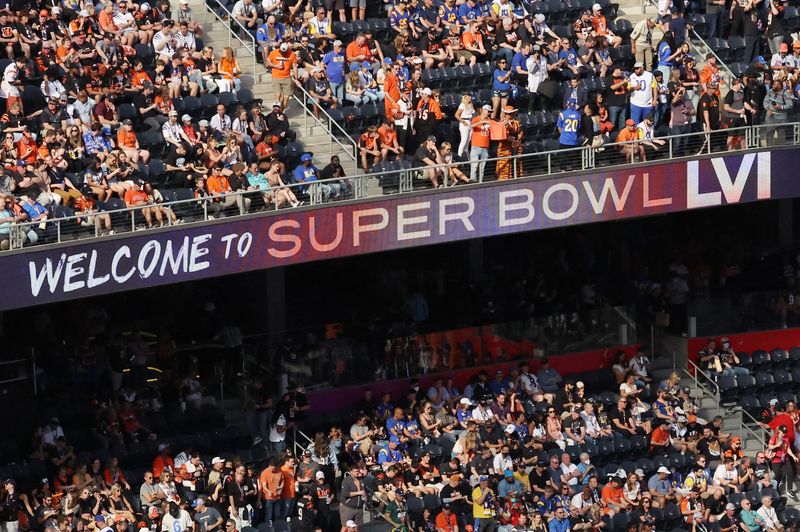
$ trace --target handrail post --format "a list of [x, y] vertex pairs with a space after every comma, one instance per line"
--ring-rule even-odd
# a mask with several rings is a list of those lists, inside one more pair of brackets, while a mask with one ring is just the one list
[[667, 138], [669, 139], [668, 140], [669, 158], [672, 159], [673, 157], [673, 145], [672, 138], [671, 136]]
[[61, 220], [57, 220], [56, 224], [57, 234], [57, 242], [60, 243], [61, 243], [62, 232], [61, 231]]

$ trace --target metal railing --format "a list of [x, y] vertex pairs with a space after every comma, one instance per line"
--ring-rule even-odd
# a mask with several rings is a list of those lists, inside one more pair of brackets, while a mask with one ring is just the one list
[[[258, 81], [256, 80], [257, 72], [257, 53], [255, 37], [237, 20], [233, 16], [229, 10], [217, 0], [212, 0], [228, 17], [227, 21], [217, 12], [215, 8], [207, 3], [204, 15], [204, 22], [208, 22], [208, 13], [210, 12], [216, 20], [223, 24], [228, 30], [228, 47], [231, 47], [234, 38], [240, 42], [242, 48], [246, 49], [252, 53], [252, 71], [254, 84]], [[236, 23], [241, 31], [236, 33], [230, 26], [231, 23]], [[248, 40], [252, 45], [248, 44], [243, 37], [243, 35], [247, 36]]]
[[[711, 375], [702, 370], [696, 363], [689, 359], [688, 362], [688, 367], [681, 370], [692, 379], [694, 385], [693, 388], [695, 392], [702, 391], [704, 395], [708, 395], [719, 401], [721, 396], [720, 393], [720, 388]], [[706, 381], [701, 382], [697, 375], [702, 375]]]
[[[277, 198], [283, 190], [291, 190], [311, 205], [319, 205], [329, 201], [342, 201], [369, 197], [368, 182], [371, 177], [378, 180], [383, 193], [410, 193], [430, 187], [430, 182], [426, 180], [424, 170], [434, 170], [441, 174], [445, 190], [456, 183], [448, 176], [455, 167], [467, 175], [473, 170], [478, 183], [495, 179], [497, 163], [510, 164], [522, 179], [540, 179], [563, 170], [588, 171], [602, 166], [604, 170], [622, 168], [647, 162], [637, 156], [634, 149], [629, 158], [621, 150], [626, 146], [649, 142], [638, 140], [595, 147], [588, 146], [488, 159], [484, 161], [486, 172], [480, 175], [480, 161], [470, 161], [421, 167], [415, 167], [403, 161], [391, 170], [368, 174], [314, 181], [310, 183], [295, 183], [269, 188], [273, 200], [264, 201], [265, 210], [278, 210]], [[690, 133], [660, 138], [665, 144], [653, 153], [660, 154], [662, 160], [691, 159], [704, 154], [722, 155], [768, 145], [800, 145], [800, 122], [777, 125], [761, 125], [707, 132]], [[101, 236], [100, 220], [96, 213], [83, 213], [73, 216], [11, 225], [10, 249], [21, 249], [25, 243], [28, 231], [35, 231], [38, 243], [57, 243]], [[209, 222], [209, 202], [219, 201], [222, 197], [210, 197], [136, 206], [107, 212], [113, 217], [121, 213], [131, 216], [123, 224], [112, 227], [116, 232], [140, 230], [142, 210], [157, 208], [180, 211], [184, 222]], [[252, 190], [229, 193], [236, 198], [238, 214], [245, 214], [245, 197], [258, 200], [265, 192]], [[725, 150], [725, 137], [739, 132], [743, 142], [740, 150]], [[781, 144], [769, 143], [777, 131], [784, 138]], [[83, 220], [89, 220], [94, 229], [79, 230]], [[174, 225], [168, 213], [165, 217], [167, 226]]]
[[[334, 142], [342, 149], [341, 153], [347, 155], [350, 160], [357, 162], [358, 156], [358, 148], [356, 143], [340, 124], [335, 121], [323, 107], [318, 106], [318, 112], [324, 116], [328, 125], [314, 114], [313, 109], [314, 105], [307, 103], [313, 99], [310, 94], [300, 85], [296, 86], [301, 92], [301, 97], [294, 93], [292, 97], [300, 106], [303, 109], [304, 129], [307, 134], [308, 130], [308, 121], [309, 117], [318, 125], [324, 129], [329, 139], [329, 156], [333, 156], [333, 146]], [[347, 146], [343, 145], [342, 139], [346, 139]], [[335, 134], [337, 131], [339, 135]]]
[[[748, 412], [744, 408], [740, 408], [741, 413], [740, 424], [740, 429], [742, 433], [746, 432], [753, 436], [761, 445], [762, 449], [766, 447], [768, 438], [764, 438], [764, 430], [756, 419]], [[745, 422], [745, 418], [749, 419], [754, 426], [761, 428], [761, 432], [760, 433], [749, 425], [751, 424]]]
[[[333, 143], [338, 144], [346, 156], [353, 161], [357, 161], [357, 144], [350, 136], [327, 112], [324, 108], [320, 107], [319, 112], [324, 116], [325, 121], [319, 119], [313, 112], [306, 103], [311, 97], [301, 85], [295, 86], [302, 92], [302, 98], [293, 93], [293, 98], [300, 106], [303, 112], [304, 128], [306, 135], [308, 131], [308, 122], [309, 116], [318, 125], [323, 128], [330, 138], [329, 149], [329, 156], [333, 155]], [[251, 52], [253, 57], [252, 66], [253, 81], [254, 85], [258, 83], [258, 57], [259, 51], [256, 39], [242, 23], [234, 18], [231, 12], [217, 0], [212, 0], [220, 9], [227, 14], [230, 23], [234, 23], [240, 28], [238, 32], [234, 31], [230, 24], [221, 17], [213, 7], [206, 4], [206, 22], [209, 10], [218, 21], [222, 23], [228, 30], [228, 46], [234, 37], [241, 43], [242, 47]], [[341, 134], [342, 139], [346, 139], [347, 147], [343, 144], [341, 139], [334, 134], [335, 131]], [[248, 42], [243, 39], [242, 34], [247, 36]], [[262, 67], [262, 74], [266, 74], [266, 69]]]

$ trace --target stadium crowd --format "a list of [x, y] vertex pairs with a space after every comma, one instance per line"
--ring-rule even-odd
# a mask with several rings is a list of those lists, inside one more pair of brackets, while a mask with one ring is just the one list
[[[84, 347], [82, 371], [71, 371], [67, 380], [94, 388], [87, 411], [72, 403], [69, 423], [82, 423], [82, 429], [66, 427], [55, 413], [34, 434], [28, 462], [40, 464], [16, 469], [24, 480], [5, 478], [0, 491], [0, 522], [5, 530], [139, 532], [154, 531], [353, 530], [381, 524], [398, 531], [525, 530], [557, 532], [571, 530], [783, 530], [780, 520], [787, 497], [795, 498], [792, 441], [798, 420], [795, 403], [775, 404], [764, 415], [764, 425], [774, 432], [767, 450], [746, 457], [739, 438], [722, 431], [722, 417], [705, 421], [677, 373], [659, 383], [651, 377], [649, 360], [641, 350], [628, 357], [620, 351], [611, 370], [587, 372], [585, 382], [552, 369], [547, 358], [515, 361], [492, 375], [478, 371], [461, 391], [444, 375], [425, 388], [413, 378], [404, 397], [368, 390], [357, 405], [335, 422], [315, 418], [303, 389], [293, 384], [279, 397], [259, 379], [252, 385], [246, 410], [254, 440], [250, 449], [221, 452], [195, 430], [217, 424], [205, 409], [212, 401], [189, 371], [182, 370], [161, 342], [156, 343], [156, 359], [144, 340], [136, 334], [125, 341], [98, 339]], [[149, 385], [145, 368], [153, 363], [173, 374], [169, 381]], [[705, 349], [706, 362], [716, 355], [735, 368], [724, 340]], [[295, 439], [294, 427], [315, 434], [311, 440]], [[227, 428], [216, 445], [227, 447], [232, 429]], [[119, 362], [133, 360], [130, 373]]]
[[[103, 234], [117, 231], [120, 219], [108, 213], [125, 206], [143, 207], [134, 225], [141, 228], [181, 222], [182, 215], [161, 202], [197, 198], [213, 218], [264, 206], [296, 206], [307, 200], [308, 187], [274, 190], [279, 185], [347, 177], [337, 157], [320, 170], [289, 125], [286, 110], [293, 93], [301, 94], [316, 112], [325, 107], [358, 138], [359, 162], [364, 170], [381, 170], [398, 158], [420, 168], [433, 187], [484, 180], [486, 158], [500, 156], [491, 173], [499, 180], [519, 176], [523, 169], [503, 157], [515, 154], [591, 145], [601, 153], [604, 143], [634, 141], [608, 151], [619, 160], [660, 158], [668, 151], [659, 136], [764, 123], [777, 125], [789, 119], [798, 93], [795, 71], [800, 43], [787, 34], [796, 21], [777, 0], [763, 6], [737, 3], [728, 11], [716, 1], [705, 5], [709, 35], [745, 35], [747, 65], [729, 87], [723, 87], [715, 55], [709, 54], [702, 70], [689, 52], [686, 29], [700, 23], [694, 3], [660, 1], [658, 17], [632, 25], [616, 18], [616, 4], [516, 2], [508, 0], [415, 0], [384, 3], [377, 19], [366, 21], [367, 3], [337, 1], [239, 1], [229, 6], [232, 26], [253, 33], [272, 78], [276, 99], [266, 107], [241, 85], [242, 69], [231, 47], [218, 52], [202, 43], [202, 27], [185, 0], [135, 3], [123, 0], [95, 6], [72, 1], [57, 5], [6, 5], [0, 15], [0, 30], [8, 60], [3, 60], [0, 99], [4, 100], [1, 191], [4, 197], [0, 221], [0, 248], [9, 248], [12, 224], [32, 221], [18, 238], [32, 244], [46, 236], [52, 218], [77, 214], [77, 223]], [[345, 180], [320, 184], [322, 201], [350, 196], [352, 189]], [[741, 147], [742, 134], [710, 134], [713, 149]], [[673, 154], [687, 154], [699, 148], [684, 137], [673, 144]], [[777, 128], [766, 133], [768, 143], [785, 142], [785, 131]], [[772, 57], [768, 62], [759, 54], [762, 37], [767, 35]], [[574, 168], [576, 157], [568, 154], [560, 162], [560, 169]], [[730, 25], [714, 16], [714, 11], [729, 13]], [[229, 194], [235, 191], [252, 192], [241, 199]]]

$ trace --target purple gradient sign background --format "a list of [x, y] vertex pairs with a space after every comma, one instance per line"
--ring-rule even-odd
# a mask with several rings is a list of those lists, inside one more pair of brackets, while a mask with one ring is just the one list
[[161, 232], [145, 232], [118, 238], [93, 241], [53, 249], [0, 255], [4, 287], [0, 310], [151, 286], [345, 256], [556, 227], [667, 213], [706, 207], [800, 196], [800, 183], [791, 169], [800, 166], [800, 150], [781, 151], [728, 156], [699, 161], [677, 162], [577, 176], [554, 176], [550, 179], [517, 181], [409, 196], [378, 198], [361, 202], [257, 216]]

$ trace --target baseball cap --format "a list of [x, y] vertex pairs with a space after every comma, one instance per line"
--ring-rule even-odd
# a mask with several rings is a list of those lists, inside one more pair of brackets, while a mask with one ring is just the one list
[[189, 114], [185, 114], [181, 117], [183, 122], [191, 122], [192, 118]]
[[198, 122], [198, 126], [203, 127], [208, 127], [209, 125], [209, 124], [208, 120], [203, 119]]
[[398, 488], [395, 490], [395, 494], [399, 496], [403, 496], [404, 494], [404, 490], [400, 488]]
[[657, 473], [659, 473], [670, 474], [671, 472], [667, 467], [663, 466], [662, 466], [657, 469]]
[[384, 61], [384, 64], [390, 65], [394, 62], [393, 61], [390, 57], [385, 57], [383, 63]]
[[288, 43], [284, 43], [286, 42], [280, 44], [279, 49], [283, 52], [288, 51], [289, 47]]
[[544, 22], [546, 17], [545, 16], [544, 14], [539, 13], [534, 16], [534, 20], [538, 23], [540, 23]]
[[634, 69], [640, 68], [644, 68], [644, 66], [643, 62], [636, 62], [634, 65]]
[[481, 107], [482, 110], [492, 111], [492, 106], [487, 104], [486, 104]]
[[333, 46], [341, 46], [343, 45], [342, 41], [337, 39], [333, 42]]
[[132, 125], [133, 123], [131, 119], [126, 119], [122, 121], [123, 126], [124, 125]]
[[680, 416], [677, 418], [677, 422], [680, 423], [685, 423], [687, 422], [687, 418], [684, 416]]
[[461, 398], [459, 402], [464, 405], [472, 405], [472, 403], [469, 398], [463, 397], [465, 398]]
[[215, 465], [219, 463], [224, 463], [225, 461], [224, 459], [218, 456], [216, 457], [214, 457], [211, 462], [212, 465]]
[[275, 101], [272, 103], [272, 107], [280, 107], [282, 106], [281, 102]]
[[597, 11], [602, 10], [602, 6], [598, 3], [594, 3], [596, 4], [593, 4], [592, 9], [593, 11]]
[[437, 140], [435, 136], [433, 135], [429, 135], [426, 140], [435, 143]]
[[505, 478], [509, 478], [514, 476], [513, 471], [509, 470], [505, 470], [504, 472], [504, 476]]
[[306, 456], [308, 457], [312, 456], [312, 454], [310, 450], [306, 450], [303, 452], [303, 456], [306, 457]]
[[627, 127], [628, 126], [634, 126], [636, 125], [633, 119], [627, 119], [625, 123]]
[[[175, 110], [171, 110], [169, 113], [170, 118], [171, 117], [174, 116], [176, 117], [180, 114]], [[159, 446], [159, 450], [163, 450], [162, 446], [166, 447], [168, 445], [164, 444], [160, 444]]]
[[427, 87], [422, 89], [421, 94], [428, 96], [431, 96], [432, 94], [432, 90], [429, 88]]
[[770, 406], [774, 406], [778, 404], [778, 400], [775, 398], [773, 398], [769, 400], [769, 404]]
[[315, 478], [318, 479], [324, 479], [325, 477], [325, 476], [324, 472], [320, 471], [317, 471], [315, 475]]
[[732, 503], [728, 503], [725, 508], [727, 510], [735, 510], [736, 508], [736, 506]]
[[354, 529], [357, 528], [357, 524], [352, 520], [348, 520], [346, 523], [346, 527]]
[[205, 504], [205, 502], [202, 498], [198, 498], [192, 503], [192, 507], [195, 508], [196, 508]]
[[149, 11], [151, 8], [150, 4], [146, 2], [143, 2], [140, 6], [140, 10], [143, 11]]
[[87, 10], [81, 10], [79, 13], [79, 17], [89, 17], [89, 14]]
[[308, 153], [304, 153], [300, 158], [301, 162], [305, 162], [310, 161], [313, 159], [312, 155]]
[[489, 477], [486, 475], [481, 475], [479, 479], [480, 482], [484, 482], [489, 480]]

